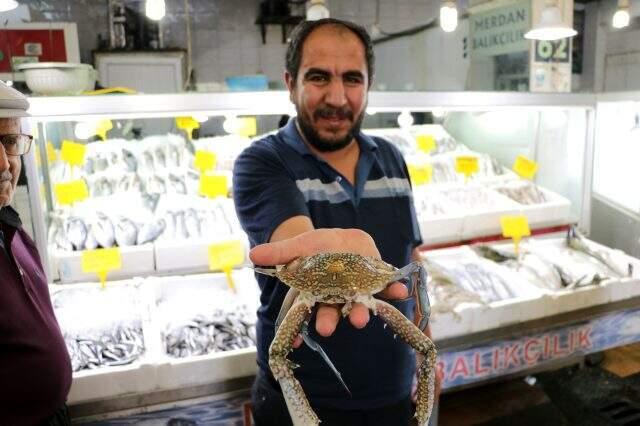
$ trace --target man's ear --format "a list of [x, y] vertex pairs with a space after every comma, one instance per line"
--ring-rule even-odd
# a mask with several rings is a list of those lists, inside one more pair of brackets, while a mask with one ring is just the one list
[[289, 92], [290, 101], [292, 102], [294, 101], [293, 97], [293, 93], [295, 89], [295, 81], [292, 76], [288, 71], [285, 71], [284, 76], [285, 83]]

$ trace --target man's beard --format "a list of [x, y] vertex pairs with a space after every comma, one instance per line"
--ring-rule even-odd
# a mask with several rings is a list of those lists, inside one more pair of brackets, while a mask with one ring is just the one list
[[328, 139], [321, 137], [312, 124], [311, 120], [296, 106], [299, 127], [306, 141], [313, 147], [320, 152], [334, 152], [342, 149], [349, 145], [351, 142], [360, 131], [364, 115], [364, 111], [353, 121], [353, 111], [346, 108], [336, 108], [327, 106], [319, 108], [313, 113], [314, 121], [320, 118], [338, 117], [342, 119], [349, 119], [354, 123], [342, 139]]

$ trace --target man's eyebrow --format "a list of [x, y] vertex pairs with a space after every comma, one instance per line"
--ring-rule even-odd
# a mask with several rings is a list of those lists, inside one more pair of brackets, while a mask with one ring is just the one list
[[329, 75], [331, 74], [327, 71], [323, 69], [319, 68], [311, 68], [307, 70], [304, 75], [305, 78], [310, 75], [316, 74], [325, 75]]
[[343, 77], [357, 77], [363, 79], [364, 79], [364, 75], [361, 71], [355, 70], [351, 71], [348, 71], [344, 73], [343, 72]]

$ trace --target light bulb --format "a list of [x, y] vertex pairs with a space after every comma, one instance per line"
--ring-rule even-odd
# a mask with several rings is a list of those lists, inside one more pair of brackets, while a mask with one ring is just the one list
[[149, 19], [156, 20], [156, 21], [160, 20], [165, 16], [166, 12], [166, 6], [164, 0], [146, 0], [146, 4], [145, 11], [146, 15]]
[[209, 116], [205, 114], [199, 113], [195, 114], [193, 114], [193, 118], [200, 123], [204, 123], [208, 121], [209, 120]]
[[628, 9], [618, 9], [615, 13], [613, 17], [612, 22], [613, 27], [618, 29], [627, 27], [630, 22], [630, 17]]
[[0, 0], [0, 12], [4, 12], [12, 10], [18, 7], [19, 5], [18, 1], [12, 0]]
[[440, 25], [443, 31], [448, 32], [453, 32], [457, 28], [458, 22], [458, 12], [455, 3], [451, 1], [447, 1], [442, 4], [440, 11]]
[[538, 23], [529, 31], [523, 36], [527, 39], [549, 41], [558, 40], [564, 38], [572, 37], [578, 34], [576, 30], [564, 23], [561, 11], [555, 2], [552, 0], [542, 9]]
[[91, 137], [91, 136], [95, 134], [95, 129], [96, 125], [92, 122], [78, 122], [75, 126], [74, 132], [77, 139], [87, 139]]
[[413, 124], [414, 120], [411, 114], [407, 111], [402, 111], [398, 116], [397, 120], [398, 124], [401, 128], [409, 127]]
[[224, 121], [223, 124], [223, 130], [229, 134], [234, 134], [238, 133], [240, 127], [240, 123], [237, 117], [235, 116], [226, 116]]
[[311, 0], [306, 12], [306, 19], [309, 21], [324, 19], [330, 17], [330, 12], [326, 5], [324, 0]]

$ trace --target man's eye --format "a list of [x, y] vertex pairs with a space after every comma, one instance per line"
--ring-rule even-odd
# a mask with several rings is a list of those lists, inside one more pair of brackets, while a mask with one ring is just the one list
[[358, 84], [362, 83], [363, 79], [361, 77], [357, 76], [348, 76], [344, 78], [346, 83], [354, 84]]
[[319, 74], [316, 74], [308, 76], [308, 80], [314, 82], [321, 82], [328, 81], [328, 80], [327, 76]]
[[6, 138], [2, 140], [3, 145], [8, 146], [13, 146], [17, 144], [17, 140], [13, 138]]

